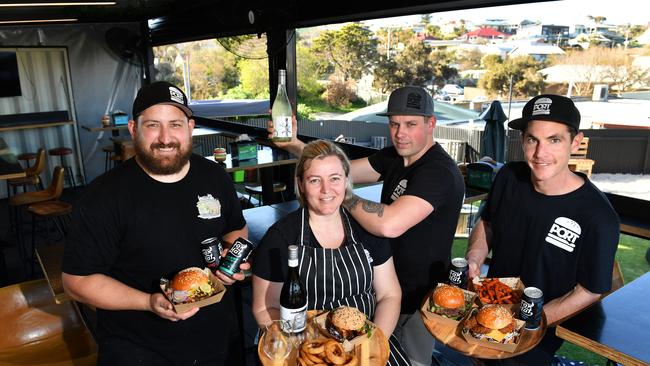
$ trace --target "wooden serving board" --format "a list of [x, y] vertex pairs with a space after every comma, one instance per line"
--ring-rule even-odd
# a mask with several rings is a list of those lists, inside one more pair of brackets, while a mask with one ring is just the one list
[[[390, 351], [387, 338], [379, 328], [375, 326], [372, 335], [367, 342], [363, 342], [355, 346], [354, 353], [358, 358], [359, 361], [358, 366], [384, 366], [388, 361]], [[264, 353], [262, 346], [264, 344], [266, 333], [259, 338], [258, 351], [258, 356], [263, 366], [298, 366], [297, 358], [298, 350], [294, 347], [287, 358], [277, 360], [273, 360]], [[322, 338], [322, 336], [311, 319], [322, 312], [310, 310], [308, 313], [308, 327], [315, 327], [310, 331], [305, 331], [306, 334], [317, 335]]]
[[[462, 327], [460, 323], [456, 325], [437, 321], [428, 317], [424, 313], [425, 310], [421, 306], [420, 310], [421, 316], [426, 327], [435, 339], [441, 342], [447, 346], [463, 354], [471, 357], [487, 359], [501, 359], [510, 358], [519, 355], [528, 351], [537, 345], [544, 336], [547, 326], [546, 318], [544, 313], [542, 317], [542, 324], [538, 330], [533, 331], [522, 329], [518, 345], [514, 352], [510, 352], [493, 349], [474, 344], [469, 343], [462, 337]], [[432, 295], [431, 291], [424, 300], [428, 302], [428, 298]]]

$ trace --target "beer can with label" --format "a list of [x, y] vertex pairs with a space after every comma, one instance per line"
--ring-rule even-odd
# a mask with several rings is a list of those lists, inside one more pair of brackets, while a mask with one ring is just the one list
[[457, 257], [452, 259], [449, 273], [449, 284], [465, 289], [467, 288], [468, 275], [468, 271], [469, 267], [466, 259], [461, 257]]
[[218, 269], [225, 274], [232, 277], [235, 273], [240, 273], [240, 264], [248, 260], [248, 257], [256, 246], [253, 242], [241, 237], [235, 240], [222, 261]]
[[220, 241], [217, 237], [212, 237], [202, 241], [200, 246], [203, 257], [207, 267], [214, 273], [216, 272], [219, 265], [221, 261], [221, 254], [223, 249], [222, 245]]
[[543, 292], [539, 288], [533, 287], [526, 287], [524, 290], [520, 306], [520, 319], [526, 322], [525, 329], [532, 330], [540, 329], [539, 328], [541, 324], [544, 298], [543, 300]]

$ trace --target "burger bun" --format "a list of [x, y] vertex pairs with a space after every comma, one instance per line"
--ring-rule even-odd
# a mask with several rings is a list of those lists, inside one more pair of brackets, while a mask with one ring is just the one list
[[454, 286], [446, 285], [439, 285], [434, 291], [432, 297], [433, 301], [436, 306], [442, 307], [450, 309], [457, 309], [461, 308], [465, 306], [465, 296], [463, 291], [459, 288]]

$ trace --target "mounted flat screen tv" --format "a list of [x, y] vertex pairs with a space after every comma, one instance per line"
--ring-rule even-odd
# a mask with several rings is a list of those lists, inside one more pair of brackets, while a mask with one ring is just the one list
[[22, 96], [21, 89], [18, 68], [17, 57], [15, 52], [6, 52], [2, 51], [0, 54], [0, 97]]

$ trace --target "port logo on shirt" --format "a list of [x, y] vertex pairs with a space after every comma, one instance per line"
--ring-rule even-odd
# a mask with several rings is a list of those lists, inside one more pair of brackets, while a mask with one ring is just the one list
[[554, 221], [545, 239], [546, 242], [569, 252], [573, 252], [575, 245], [581, 234], [581, 228], [579, 224], [573, 220], [565, 217], [557, 217]]

